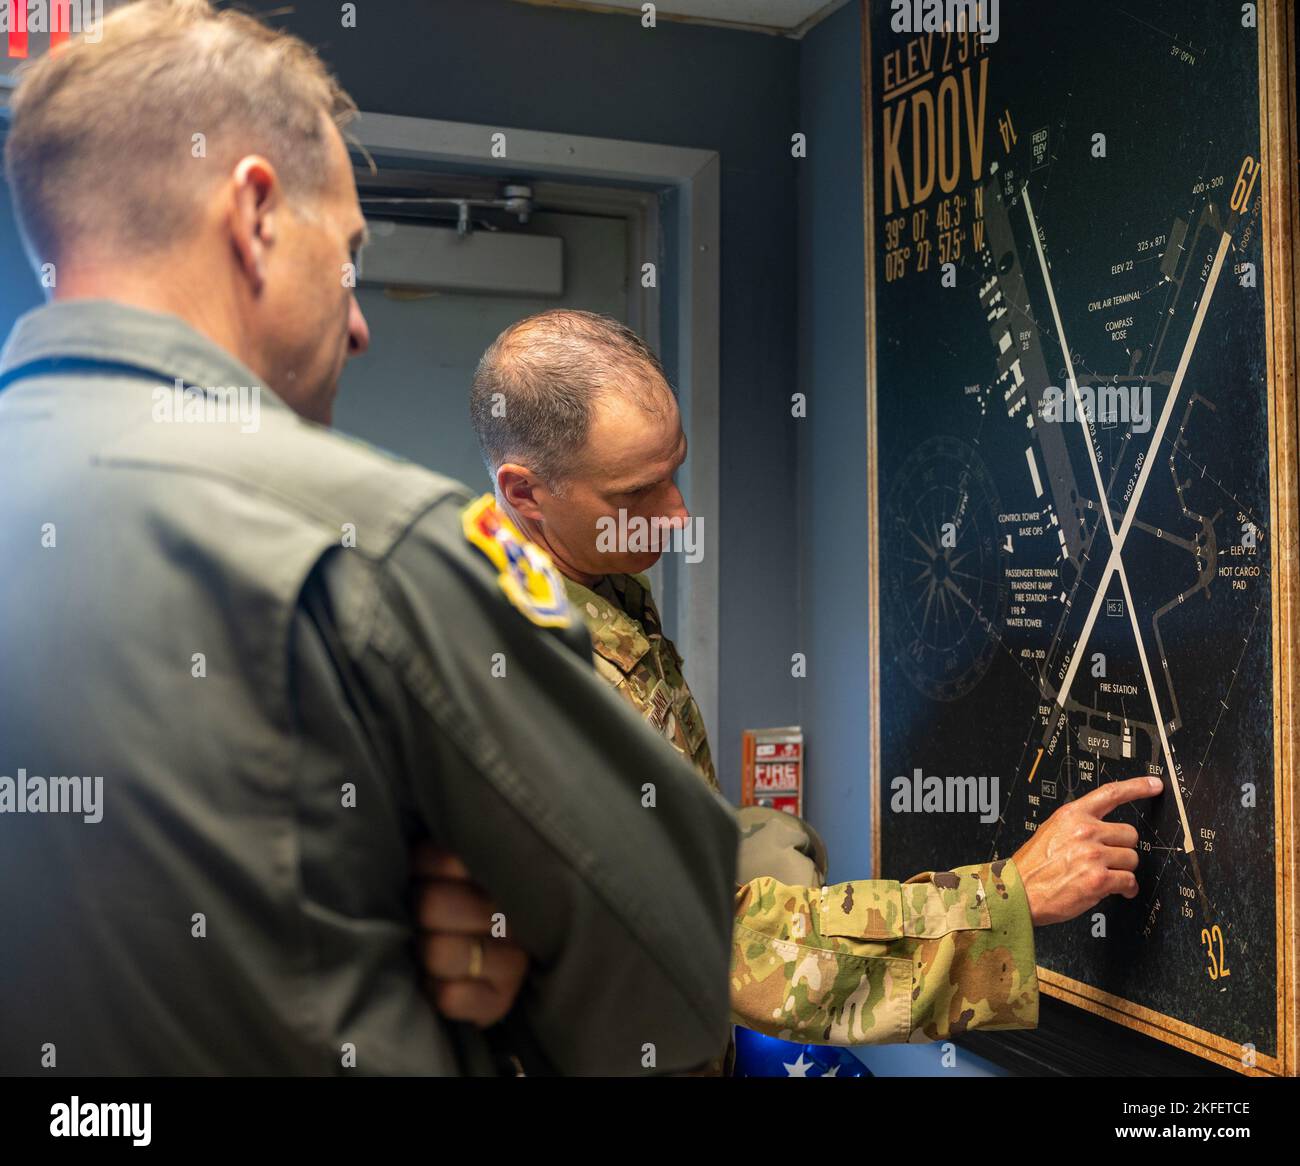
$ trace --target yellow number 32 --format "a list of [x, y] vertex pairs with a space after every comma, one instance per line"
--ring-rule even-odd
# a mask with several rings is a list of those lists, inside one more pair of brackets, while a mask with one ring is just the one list
[[[1211, 979], [1215, 980], [1229, 976], [1230, 972], [1224, 957], [1224, 944], [1223, 935], [1219, 925], [1215, 924], [1211, 929], [1202, 929], [1201, 940], [1205, 945], [1208, 962], [1207, 971]], [[1216, 941], [1218, 946], [1217, 959], [1216, 958], [1214, 945]]]

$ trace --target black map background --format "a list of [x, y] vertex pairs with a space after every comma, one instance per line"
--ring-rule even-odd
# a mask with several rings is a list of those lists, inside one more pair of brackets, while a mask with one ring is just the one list
[[[1143, 858], [1138, 899], [1107, 901], [1109, 939], [1091, 939], [1088, 918], [1037, 932], [1038, 964], [1226, 1038], [1275, 1055], [1275, 907], [1271, 642], [1269, 635], [1268, 495], [1262, 288], [1241, 289], [1231, 267], [1247, 259], [1261, 265], [1257, 189], [1245, 211], [1255, 213], [1250, 245], [1229, 251], [1172, 422], [1194, 392], [1214, 403], [1213, 427], [1196, 430], [1193, 453], [1261, 523], [1260, 581], [1245, 598], [1220, 595], [1227, 582], [1216, 580], [1214, 601], [1178, 610], [1162, 629], [1185, 726], [1170, 738], [1187, 783], [1196, 769], [1256, 604], [1264, 600], [1205, 771], [1187, 805], [1194, 833], [1203, 824], [1217, 831], [1213, 854], [1198, 854], [1213, 918], [1224, 928], [1233, 976], [1216, 984], [1206, 976], [1199, 906], [1193, 919], [1175, 919], [1178, 882], [1190, 883], [1159, 854]], [[1000, 40], [985, 47], [989, 62], [983, 181], [993, 160], [1029, 182], [1062, 316], [1080, 371], [1123, 372], [1116, 346], [1100, 328], [1115, 313], [1087, 312], [1089, 299], [1153, 283], [1109, 275], [1139, 239], [1167, 233], [1175, 217], [1200, 209], [1191, 189], [1197, 180], [1221, 173], [1227, 180], [1211, 196], [1226, 224], [1231, 189], [1243, 156], [1259, 154], [1258, 47], [1254, 32], [1242, 29], [1240, 4], [1211, 0], [1045, 5], [1002, 1]], [[956, 289], [941, 287], [938, 266], [885, 282], [880, 87], [882, 55], [912, 38], [889, 30], [889, 5], [875, 4], [871, 28], [875, 199], [877, 423], [881, 541], [881, 874], [902, 878], [921, 870], [1012, 854], [1023, 842], [1025, 749], [1041, 732], [1037, 690], [1011, 652], [1000, 645], [971, 689], [954, 700], [932, 700], [900, 663], [902, 642], [886, 591], [899, 549], [889, 525], [907, 501], [894, 490], [910, 456], [934, 436], [952, 436], [978, 449], [1003, 511], [1032, 507], [1023, 451], [1028, 440], [1022, 417], [1010, 422], [994, 394], [983, 417], [962, 386], [992, 382], [997, 368], [978, 294], [980, 257], [968, 249], [959, 261]], [[889, 810], [888, 781], [917, 767], [936, 775], [999, 773], [1008, 826], [999, 832], [970, 815], [895, 815]], [[1124, 554], [1151, 658], [1150, 614], [1196, 574], [1135, 529]], [[1062, 361], [1022, 207], [1007, 208], [1052, 374]], [[1166, 464], [1172, 428], [1158, 456], [1138, 518], [1176, 521], [1180, 509]], [[1171, 843], [1179, 837], [1173, 796], [1167, 792], [1142, 827]], [[1151, 334], [1164, 300], [1153, 295], [1130, 307], [1135, 345]], [[1080, 433], [1067, 436], [1081, 492], [1095, 493]], [[1030, 137], [1048, 126], [1051, 164], [1032, 169]], [[996, 120], [1008, 110], [1020, 139], [1005, 153]], [[1157, 894], [1165, 914], [1145, 941], [1140, 929]], [[1182, 348], [1181, 337], [1166, 345], [1159, 368], [1172, 372]], [[1240, 785], [1251, 779], [1259, 791], [1255, 810], [1240, 808]], [[1143, 772], [1141, 764], [1111, 761], [1104, 779]], [[1108, 157], [1098, 161], [1089, 152], [1093, 132], [1106, 133]], [[1170, 49], [1176, 43], [1196, 56], [1191, 66]], [[974, 189], [967, 168], [957, 193]], [[1221, 542], [1228, 537], [1226, 517], [1216, 524]], [[1122, 644], [1107, 649], [1118, 664]]]

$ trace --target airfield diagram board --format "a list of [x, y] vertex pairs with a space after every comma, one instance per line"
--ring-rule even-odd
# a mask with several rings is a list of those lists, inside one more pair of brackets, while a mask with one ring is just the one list
[[[1049, 993], [1246, 1073], [1295, 1073], [1294, 899], [1295, 399], [1290, 256], [1294, 190], [1294, 137], [1271, 124], [1288, 118], [1290, 51], [1281, 7], [1203, 0], [1040, 4], [1002, 0], [996, 38], [915, 27], [923, 5], [867, 4], [864, 31], [872, 538], [873, 743], [877, 874], [899, 878], [939, 866], [1011, 857], [1057, 808], [1106, 782], [1149, 772], [1165, 777], [1165, 793], [1114, 815], [1139, 829], [1138, 898], [1112, 897], [1077, 920], [1035, 931], [1040, 986]], [[934, 812], [892, 795], [899, 775], [946, 788], [996, 789], [991, 821], [937, 799]]]

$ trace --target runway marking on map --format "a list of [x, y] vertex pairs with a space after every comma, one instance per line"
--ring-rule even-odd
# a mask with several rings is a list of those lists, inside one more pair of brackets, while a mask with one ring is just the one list
[[1194, 844], [1182, 793], [1122, 558], [1123, 547], [1151, 472], [1155, 453], [1159, 448], [1194, 349], [1232, 237], [1223, 232], [1204, 287], [1188, 337], [1119, 530], [1115, 529], [1086, 412], [1079, 390], [1027, 184], [1022, 189], [1031, 232], [1039, 260], [1075, 406], [1076, 415], [1083, 430], [1103, 517], [1112, 541], [1112, 551], [1085, 620], [1084, 628], [1074, 647], [1063, 683], [1056, 700], [1063, 713], [1069, 692], [1112, 575], [1119, 575], [1139, 656], [1183, 830], [1183, 848], [1195, 861]]

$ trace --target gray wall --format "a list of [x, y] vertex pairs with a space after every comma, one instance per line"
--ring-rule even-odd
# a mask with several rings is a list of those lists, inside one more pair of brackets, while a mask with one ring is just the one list
[[34, 275], [25, 258], [13, 219], [7, 184], [0, 180], [0, 338], [7, 337], [14, 321], [25, 311], [40, 304], [42, 296]]
[[800, 173], [798, 227], [798, 349], [800, 390], [808, 395], [808, 417], [797, 423], [798, 449], [800, 635], [809, 660], [800, 713], [808, 735], [810, 777], [807, 811], [828, 842], [832, 881], [866, 876], [871, 860], [868, 640], [867, 450], [863, 193], [862, 189], [859, 13], [851, 4], [812, 30], [801, 44], [800, 124], [809, 138], [809, 158]]

